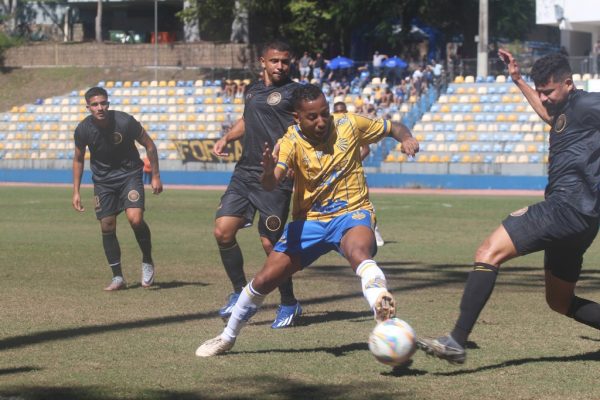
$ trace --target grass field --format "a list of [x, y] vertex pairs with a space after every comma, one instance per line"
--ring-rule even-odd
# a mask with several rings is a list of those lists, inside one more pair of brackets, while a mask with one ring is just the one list
[[[101, 290], [111, 278], [102, 250], [99, 228], [93, 214], [91, 188], [82, 190], [87, 212], [78, 215], [70, 206], [70, 188], [0, 187], [0, 399], [447, 399], [599, 399], [600, 333], [551, 312], [544, 303], [541, 253], [514, 260], [502, 267], [495, 291], [473, 332], [466, 365], [456, 367], [417, 353], [410, 368], [395, 371], [375, 361], [367, 349], [366, 339], [374, 324], [360, 290], [359, 282], [342, 258], [332, 253], [295, 277], [295, 288], [305, 310], [300, 326], [275, 332], [270, 327], [279, 295], [272, 294], [229, 354], [209, 359], [197, 359], [193, 353], [200, 343], [219, 334], [224, 324], [215, 314], [230, 289], [212, 235], [213, 214], [221, 192], [169, 190], [157, 197], [148, 195], [146, 216], [153, 234], [155, 260], [158, 266], [156, 287], [145, 291], [139, 284], [140, 255], [133, 234], [122, 216], [118, 230], [123, 254], [124, 271], [131, 289], [111, 294]], [[388, 277], [389, 285], [399, 301], [399, 316], [408, 321], [420, 335], [447, 333], [456, 318], [462, 288], [476, 247], [507, 213], [540, 199], [521, 197], [438, 196], [374, 194], [382, 234], [388, 242], [376, 257]], [[600, 301], [600, 246], [596, 242], [588, 252], [578, 294]], [[251, 277], [265, 260], [254, 227], [241, 232], [238, 238], [244, 252], [247, 274]]]

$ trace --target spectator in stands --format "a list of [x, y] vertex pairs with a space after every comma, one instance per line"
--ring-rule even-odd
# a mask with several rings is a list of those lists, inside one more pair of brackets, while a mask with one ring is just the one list
[[383, 62], [387, 57], [388, 56], [384, 54], [380, 54], [377, 50], [374, 53], [372, 58], [373, 76], [380, 77], [381, 77]]
[[155, 144], [140, 123], [133, 117], [127, 113], [109, 110], [108, 94], [104, 88], [94, 87], [85, 92], [86, 106], [90, 113], [77, 127], [74, 134], [73, 185], [72, 205], [76, 211], [83, 212], [84, 208], [81, 201], [80, 186], [84, 167], [86, 147], [91, 151], [90, 163], [94, 185], [95, 211], [101, 227], [104, 251], [113, 275], [112, 281], [104, 290], [113, 291], [127, 288], [121, 268], [121, 252], [116, 233], [117, 215], [124, 210], [142, 253], [142, 287], [150, 287], [154, 281], [154, 264], [151, 252], [151, 232], [144, 219], [144, 187], [142, 177], [144, 164], [136, 147], [136, 142], [145, 147], [152, 171], [151, 185], [154, 194], [160, 194], [163, 188], [160, 177], [157, 150]]
[[[366, 110], [365, 109], [365, 102], [361, 95], [357, 95], [359, 96], [356, 96], [353, 102], [353, 104], [355, 108], [355, 113], [360, 114], [364, 114]], [[345, 102], [344, 105], [345, 107]]]
[[393, 103], [394, 105], [394, 96], [389, 86], [384, 89], [384, 91], [381, 102], [381, 107], [385, 108], [389, 108]]
[[305, 51], [302, 56], [298, 61], [299, 70], [300, 74], [300, 80], [303, 81], [308, 81], [310, 73], [311, 73], [311, 66], [313, 62], [312, 58], [309, 55], [307, 51]]
[[313, 79], [315, 79], [317, 83], [321, 83], [321, 82], [325, 68], [325, 60], [323, 57], [321, 52], [317, 52], [315, 57], [312, 61], [312, 67]]
[[235, 96], [237, 98], [243, 98], [245, 91], [246, 86], [246, 82], [242, 80], [237, 85]]

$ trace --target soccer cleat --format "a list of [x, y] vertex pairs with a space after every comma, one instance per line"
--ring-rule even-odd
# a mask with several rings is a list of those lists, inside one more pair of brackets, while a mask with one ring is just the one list
[[234, 293], [236, 292], [232, 293], [228, 296], [227, 304], [221, 308], [219, 310], [219, 316], [224, 319], [228, 319], [231, 315], [233, 308], [237, 302], [238, 299], [240, 295], [240, 293]]
[[377, 247], [381, 247], [384, 246], [385, 242], [380, 233], [378, 229], [377, 225], [375, 225], [374, 230], [375, 237], [376, 239], [376, 243]]
[[294, 325], [296, 320], [302, 313], [302, 309], [299, 302], [294, 305], [280, 305], [277, 311], [275, 320], [271, 326], [273, 329], [277, 329], [289, 327]]
[[377, 322], [382, 322], [395, 316], [395, 301], [391, 293], [385, 291], [380, 294], [375, 303], [374, 310], [374, 317]]
[[195, 355], [199, 357], [209, 357], [218, 355], [226, 352], [233, 348], [235, 341], [230, 342], [223, 339], [220, 335], [212, 339], [206, 341], [196, 349]]
[[153, 284], [155, 271], [153, 265], [148, 263], [142, 263], [142, 275], [141, 284], [143, 288], [147, 288], [151, 286]]
[[111, 282], [108, 286], [104, 288], [104, 291], [115, 291], [119, 290], [126, 289], [127, 286], [125, 281], [123, 277], [119, 276], [114, 276], [116, 277], [113, 277]]
[[463, 364], [466, 359], [466, 353], [463, 347], [458, 344], [450, 335], [432, 339], [430, 338], [417, 338], [417, 347], [429, 355], [445, 360], [452, 364]]

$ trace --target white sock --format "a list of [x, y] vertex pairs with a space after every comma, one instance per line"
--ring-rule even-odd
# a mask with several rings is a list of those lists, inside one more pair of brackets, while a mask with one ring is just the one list
[[230, 342], [235, 341], [241, 330], [249, 320], [257, 311], [263, 303], [265, 296], [259, 293], [252, 288], [252, 281], [243, 288], [243, 289], [232, 311], [232, 313], [222, 334], [221, 333], [222, 338]]
[[373, 309], [376, 301], [380, 294], [387, 291], [386, 279], [383, 273], [374, 260], [367, 259], [360, 263], [355, 273], [361, 278], [361, 282], [363, 294], [371, 309]]

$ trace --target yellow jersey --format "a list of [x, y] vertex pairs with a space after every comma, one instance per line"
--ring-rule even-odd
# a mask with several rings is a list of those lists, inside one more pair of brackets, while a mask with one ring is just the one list
[[352, 113], [333, 114], [329, 132], [326, 135], [324, 141], [317, 143], [309, 141], [302, 133], [299, 125], [291, 125], [281, 139], [277, 167], [286, 170], [291, 169], [294, 173], [294, 186], [292, 220], [317, 220], [326, 222], [340, 215], [360, 209], [366, 209], [372, 212], [373, 208], [368, 197], [368, 190], [360, 155], [360, 145], [374, 143], [381, 140], [391, 132], [391, 121], [383, 119], [372, 119]]

